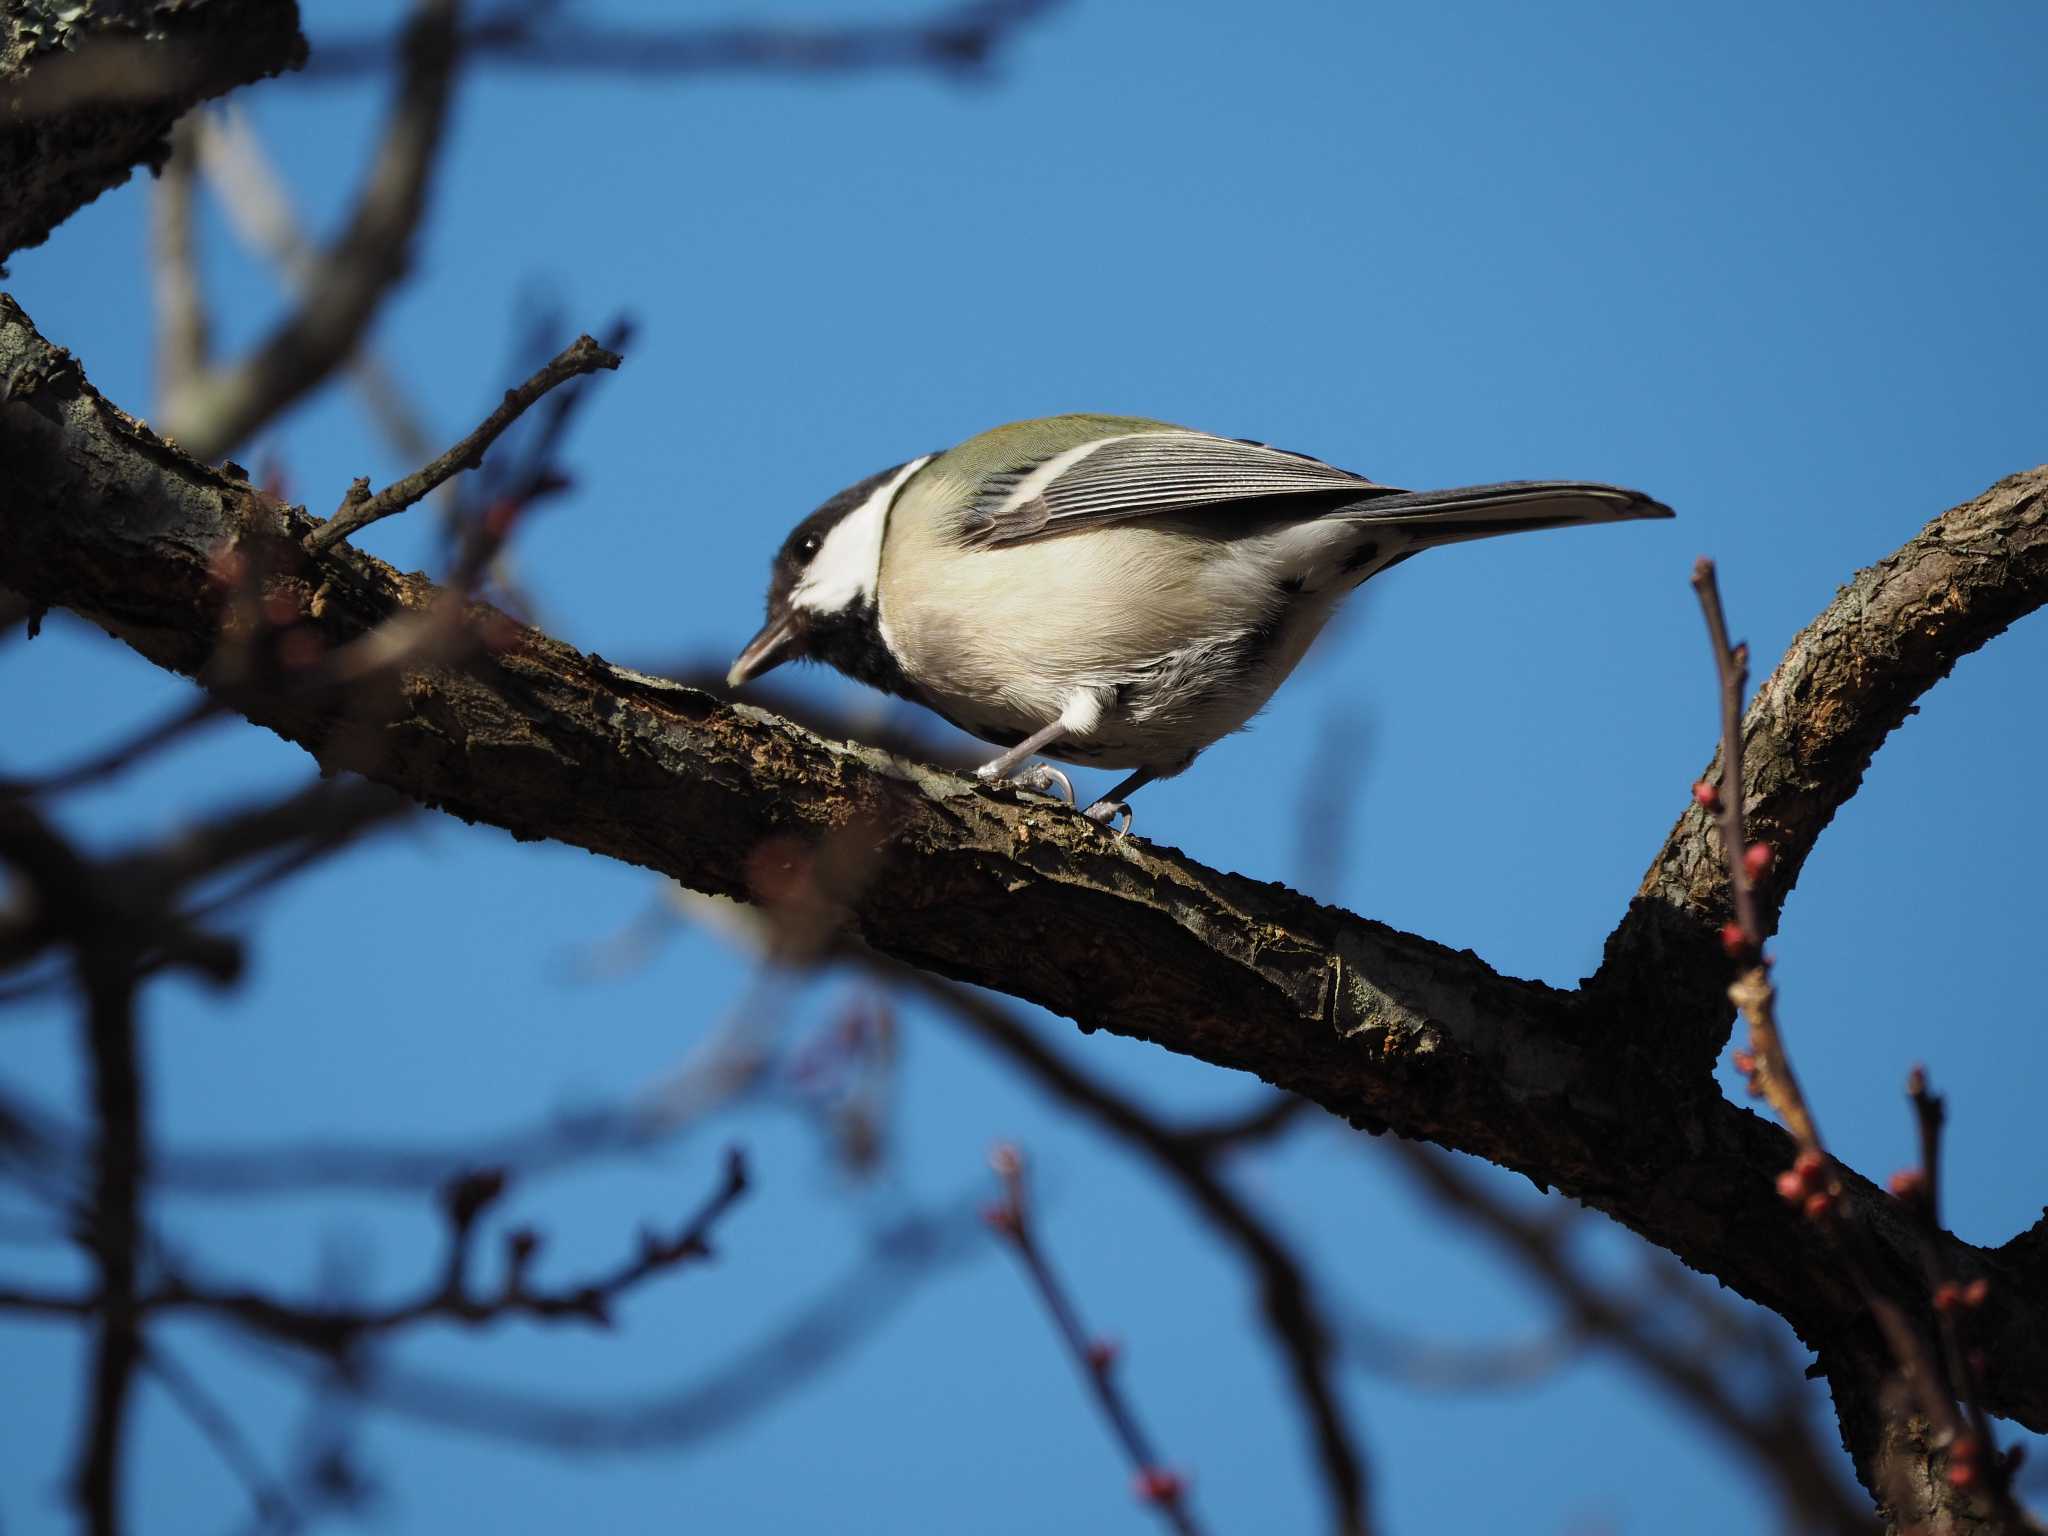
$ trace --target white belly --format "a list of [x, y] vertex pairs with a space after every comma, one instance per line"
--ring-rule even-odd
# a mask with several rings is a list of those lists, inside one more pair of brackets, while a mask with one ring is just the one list
[[964, 729], [996, 742], [1014, 742], [1059, 718], [1079, 695], [1093, 694], [1102, 707], [1093, 725], [1047, 747], [1045, 756], [1094, 766], [1170, 770], [1250, 720], [1294, 667], [1326, 620], [1339, 592], [1305, 593], [1283, 587], [1295, 551], [1276, 534], [1208, 544], [1192, 559], [1183, 535], [1140, 522], [1003, 548], [957, 551], [918, 529], [921, 519], [892, 517], [881, 566], [879, 616], [887, 642], [904, 671], [940, 711]]

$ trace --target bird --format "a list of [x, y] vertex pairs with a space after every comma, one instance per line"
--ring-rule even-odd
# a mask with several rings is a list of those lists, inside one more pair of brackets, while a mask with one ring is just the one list
[[1431, 547], [1527, 530], [1673, 516], [1670, 508], [1639, 491], [1581, 481], [1524, 481], [1417, 492], [1384, 485], [1305, 454], [1140, 417], [1079, 413], [1017, 421], [883, 470], [835, 494], [795, 526], [772, 560], [765, 623], [733, 661], [726, 681], [733, 690], [789, 660], [820, 660], [856, 680], [910, 700], [1004, 750], [976, 771], [983, 783], [1075, 796], [1066, 774], [1033, 756], [1129, 773], [1082, 814], [1128, 833], [1130, 797], [1143, 785], [1181, 773], [1213, 742], [1246, 726], [1287, 678], [1345, 597], [1366, 580]]

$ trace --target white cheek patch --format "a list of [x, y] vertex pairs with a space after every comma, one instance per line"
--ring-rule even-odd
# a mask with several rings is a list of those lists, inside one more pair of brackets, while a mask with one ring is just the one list
[[791, 594], [792, 605], [822, 613], [838, 613], [862, 598], [873, 599], [876, 592], [888, 512], [902, 486], [933, 457], [929, 454], [910, 462], [831, 529]]

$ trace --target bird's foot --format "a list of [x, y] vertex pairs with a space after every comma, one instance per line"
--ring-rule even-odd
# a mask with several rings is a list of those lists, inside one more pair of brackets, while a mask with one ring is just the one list
[[[1109, 827], [1119, 837], [1128, 835], [1133, 824], [1134, 818], [1128, 803], [1105, 798], [1096, 802], [1083, 812], [1084, 816], [1092, 822]], [[1123, 818], [1123, 825], [1117, 828], [1114, 824], [1119, 815]]]
[[1046, 763], [1038, 763], [1023, 771], [1007, 778], [1000, 776], [995, 762], [976, 769], [976, 777], [986, 784], [1024, 790], [1065, 800], [1071, 806], [1078, 802], [1069, 777], [1061, 770]]

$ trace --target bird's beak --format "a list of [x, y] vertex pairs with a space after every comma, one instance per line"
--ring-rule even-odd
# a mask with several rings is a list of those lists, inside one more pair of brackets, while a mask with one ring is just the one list
[[738, 688], [758, 676], [801, 655], [804, 638], [802, 628], [794, 615], [784, 614], [772, 618], [741, 652], [727, 673], [727, 685], [732, 688]]

